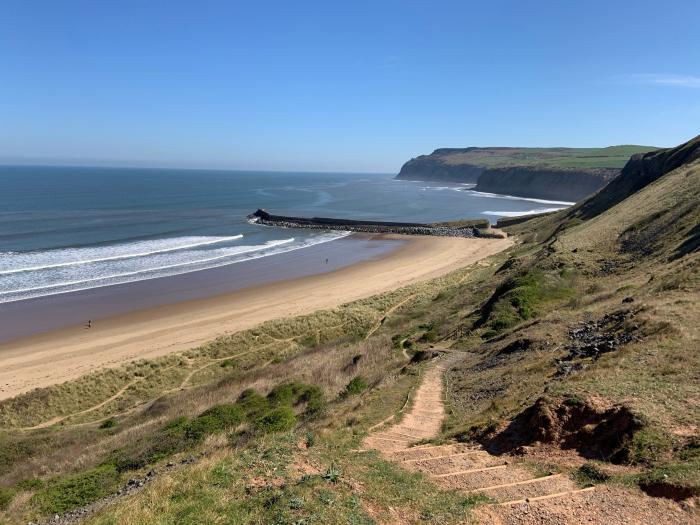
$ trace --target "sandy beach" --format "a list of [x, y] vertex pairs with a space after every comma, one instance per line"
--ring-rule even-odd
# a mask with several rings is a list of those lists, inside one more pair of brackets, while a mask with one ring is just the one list
[[251, 327], [270, 319], [309, 313], [319, 309], [328, 308], [444, 274], [499, 252], [512, 243], [506, 239], [473, 239], [438, 237], [403, 237], [404, 242], [396, 249], [377, 258], [325, 273], [248, 287], [243, 289], [210, 297], [143, 309], [102, 319], [87, 331], [81, 324], [0, 344], [0, 400], [34, 389], [66, 381], [100, 368], [117, 366], [130, 360], [154, 357], [191, 348], [222, 335]]

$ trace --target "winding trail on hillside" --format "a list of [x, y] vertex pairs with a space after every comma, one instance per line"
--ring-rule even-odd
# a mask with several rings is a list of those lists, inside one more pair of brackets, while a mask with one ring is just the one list
[[363, 444], [364, 449], [375, 449], [385, 458], [408, 470], [422, 472], [440, 487], [473, 495], [482, 494], [492, 503], [475, 509], [477, 523], [500, 525], [578, 524], [583, 522], [601, 525], [639, 523], [673, 524], [687, 522], [687, 516], [672, 502], [635, 493], [629, 489], [613, 486], [580, 487], [565, 474], [554, 472], [542, 472], [538, 475], [512, 457], [493, 455], [476, 444], [452, 443], [442, 445], [420, 444], [421, 442], [438, 436], [446, 413], [444, 398], [444, 372], [465, 356], [461, 353], [440, 348], [444, 353], [430, 363], [412, 398], [412, 406], [403, 409], [404, 416], [399, 422], [389, 425], [393, 416], [372, 427]]
[[371, 433], [364, 441], [364, 447], [378, 450], [384, 457], [399, 464], [406, 469], [423, 472], [441, 487], [471, 493], [481, 493], [500, 505], [510, 505], [543, 500], [591, 491], [592, 487], [580, 488], [572, 481], [563, 475], [554, 473], [538, 477], [528, 469], [515, 465], [501, 457], [493, 455], [477, 446], [461, 443], [442, 445], [416, 445], [421, 441], [433, 438], [439, 434], [445, 414], [444, 391], [444, 372], [465, 356], [459, 352], [447, 352], [433, 361], [426, 370], [422, 382], [415, 392], [412, 405], [400, 422]]

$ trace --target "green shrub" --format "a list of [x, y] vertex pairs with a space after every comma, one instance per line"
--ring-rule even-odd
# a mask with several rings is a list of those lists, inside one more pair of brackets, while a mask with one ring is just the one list
[[259, 393], [253, 389], [247, 389], [242, 392], [237, 401], [236, 404], [242, 408], [246, 417], [255, 417], [260, 415], [267, 411], [269, 407], [269, 403], [267, 399]]
[[610, 475], [603, 471], [596, 465], [592, 463], [586, 463], [578, 468], [574, 475], [574, 479], [578, 482], [583, 485], [602, 483], [607, 481], [610, 479]]
[[240, 406], [231, 404], [221, 404], [213, 407], [207, 410], [185, 425], [184, 432], [186, 439], [193, 443], [199, 442], [207, 435], [227, 430], [235, 427], [241, 423], [244, 417], [243, 409]]
[[356, 376], [350, 381], [346, 387], [344, 392], [344, 396], [349, 396], [358, 394], [366, 390], [368, 386], [365, 380], [362, 376]]
[[48, 482], [45, 487], [35, 494], [33, 498], [43, 512], [52, 514], [56, 513], [60, 514], [95, 501], [107, 495], [117, 487], [119, 478], [115, 466], [111, 464], [105, 464], [82, 473], [54, 478]]
[[315, 443], [315, 438], [314, 434], [310, 431], [307, 431], [305, 437], [305, 443], [307, 448], [311, 448]]
[[270, 433], [291, 430], [296, 424], [296, 416], [293, 409], [289, 407], [282, 406], [282, 407], [273, 408], [258, 418], [255, 422], [256, 429], [263, 433]]
[[310, 385], [303, 383], [293, 382], [279, 385], [268, 393], [267, 399], [271, 407], [288, 406], [297, 406], [305, 403], [304, 416], [308, 418], [319, 416], [323, 411], [325, 407], [325, 401], [323, 392], [317, 385]]
[[116, 427], [118, 423], [117, 422], [114, 418], [109, 418], [102, 422], [99, 426], [100, 429], [108, 429]]

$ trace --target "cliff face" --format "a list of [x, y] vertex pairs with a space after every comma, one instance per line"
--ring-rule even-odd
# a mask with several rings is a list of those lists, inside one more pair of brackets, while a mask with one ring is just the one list
[[578, 201], [598, 191], [618, 175], [622, 167], [633, 154], [645, 153], [656, 148], [641, 146], [613, 146], [605, 148], [523, 148], [501, 147], [441, 148], [428, 155], [422, 155], [405, 162], [397, 176], [398, 179], [442, 182], [477, 183], [476, 189], [480, 191], [552, 200]]
[[484, 168], [470, 164], [450, 164], [444, 161], [439, 157], [435, 157], [431, 155], [422, 155], [407, 162], [403, 165], [397, 178], [407, 180], [436, 181], [467, 183], [476, 183]]
[[474, 189], [479, 191], [551, 200], [558, 200], [576, 202], [594, 193], [603, 187], [618, 174], [618, 170], [612, 169], [592, 169], [588, 170], [559, 168], [512, 167], [508, 168], [497, 168], [484, 170], [478, 179], [477, 185]]
[[689, 164], [700, 159], [700, 135], [677, 147], [658, 150], [642, 154], [637, 154], [631, 157], [618, 176], [598, 194], [583, 203], [575, 211], [577, 216], [584, 218], [590, 218], [608, 209], [670, 172], [685, 164]]

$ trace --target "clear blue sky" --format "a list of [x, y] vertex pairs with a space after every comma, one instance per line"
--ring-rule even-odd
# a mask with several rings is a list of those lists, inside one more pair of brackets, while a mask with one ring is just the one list
[[626, 143], [672, 146], [700, 133], [700, 35], [697, 0], [505, 1], [210, 1], [0, 0], [0, 162], [90, 163], [256, 169], [396, 172], [406, 159], [437, 148], [477, 145], [560, 146], [598, 146]]

